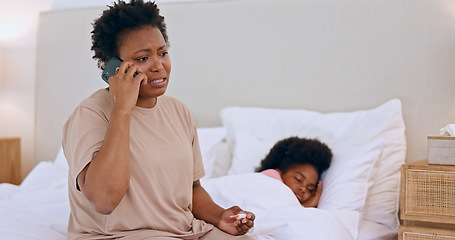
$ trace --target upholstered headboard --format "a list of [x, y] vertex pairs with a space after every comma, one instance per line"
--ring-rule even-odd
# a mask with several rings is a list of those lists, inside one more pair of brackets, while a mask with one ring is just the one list
[[[438, 134], [440, 128], [455, 121], [455, 2], [443, 0], [369, 0], [244, 0], [240, 1], [226, 1], [159, 4], [167, 23], [171, 46], [172, 72], [167, 94], [183, 100], [194, 113], [198, 127], [220, 126], [219, 110], [223, 107], [232, 105], [280, 108], [301, 108], [323, 112], [348, 111], [375, 107], [393, 98], [401, 99], [408, 143], [407, 161], [416, 160], [426, 157], [426, 136]], [[105, 7], [101, 7], [50, 11], [40, 14], [37, 55], [35, 162], [52, 159], [56, 154], [61, 143], [62, 125], [77, 104], [97, 89], [107, 87], [100, 77], [100, 71], [92, 58], [90, 34], [92, 21], [99, 16]]]

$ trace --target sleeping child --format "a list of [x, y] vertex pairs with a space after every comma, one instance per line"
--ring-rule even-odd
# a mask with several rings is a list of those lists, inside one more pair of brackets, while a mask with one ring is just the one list
[[317, 207], [322, 191], [322, 183], [320, 179], [323, 172], [329, 168], [333, 154], [330, 148], [325, 144], [316, 139], [311, 139], [295, 137], [291, 137], [279, 141], [275, 144], [256, 170], [256, 171], [281, 181], [291, 189], [296, 196], [302, 206], [307, 207]]

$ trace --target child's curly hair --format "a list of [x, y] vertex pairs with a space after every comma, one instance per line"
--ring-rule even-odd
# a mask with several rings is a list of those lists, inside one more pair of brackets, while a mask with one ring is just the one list
[[95, 52], [93, 59], [98, 60], [98, 66], [102, 69], [104, 69], [106, 59], [111, 56], [118, 56], [118, 52], [123, 36], [131, 31], [136, 30], [144, 26], [150, 26], [158, 28], [163, 36], [165, 42], [169, 45], [164, 17], [159, 14], [159, 10], [155, 2], [145, 2], [142, 0], [131, 0], [129, 4], [119, 0], [118, 3], [115, 3], [102, 13], [101, 17], [95, 20], [91, 34], [92, 44], [91, 50]]
[[320, 177], [323, 172], [329, 168], [333, 155], [331, 149], [325, 144], [316, 139], [312, 139], [295, 137], [291, 137], [279, 141], [274, 145], [266, 157], [262, 160], [260, 166], [255, 170], [258, 172], [268, 169], [278, 169], [283, 173], [284, 173], [295, 164], [310, 164], [315, 167]]

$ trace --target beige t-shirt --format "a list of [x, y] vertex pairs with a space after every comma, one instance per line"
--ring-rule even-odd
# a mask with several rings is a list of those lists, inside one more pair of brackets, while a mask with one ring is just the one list
[[[160, 96], [155, 107], [150, 109], [136, 107], [132, 110], [130, 136], [130, 167], [131, 171], [128, 189], [125, 195], [113, 212], [108, 215], [99, 214], [76, 186], [76, 178], [83, 169], [102, 146], [112, 107], [112, 102], [106, 89], [101, 89], [85, 100], [77, 107], [64, 125], [63, 134], [63, 147], [69, 166], [69, 197], [71, 210], [68, 228], [68, 239], [95, 239], [125, 237], [129, 239], [150, 236], [173, 236], [185, 239], [197, 238], [210, 230], [213, 226], [195, 218], [192, 213], [192, 183], [204, 175], [195, 122], [190, 112], [184, 104], [174, 98], [166, 96]], [[108, 235], [104, 237], [99, 235]]]

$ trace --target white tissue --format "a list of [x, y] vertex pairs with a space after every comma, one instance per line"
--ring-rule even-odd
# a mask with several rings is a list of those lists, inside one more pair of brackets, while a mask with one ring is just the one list
[[443, 128], [440, 129], [440, 134], [443, 135], [455, 136], [455, 124], [449, 124]]

